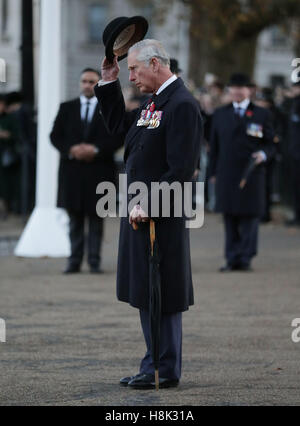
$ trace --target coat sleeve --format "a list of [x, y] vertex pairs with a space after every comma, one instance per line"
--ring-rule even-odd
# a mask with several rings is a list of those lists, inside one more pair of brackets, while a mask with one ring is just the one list
[[117, 134], [115, 135], [111, 135], [104, 141], [102, 140], [97, 143], [95, 143], [95, 146], [99, 149], [99, 153], [96, 156], [96, 158], [100, 158], [104, 159], [107, 158], [111, 158], [115, 153], [117, 151], [124, 145], [124, 138], [125, 138], [124, 134]]
[[100, 115], [100, 111], [98, 111], [98, 116], [99, 124], [102, 130], [102, 136], [104, 137], [99, 137], [98, 140], [94, 140], [94, 145], [99, 149], [99, 153], [95, 157], [104, 159], [107, 158], [111, 158], [117, 150], [118, 151], [124, 144], [126, 134], [109, 134], [104, 121], [102, 115]]
[[65, 127], [66, 113], [65, 108], [63, 104], [61, 104], [59, 111], [55, 120], [54, 125], [52, 131], [50, 135], [50, 139], [53, 146], [60, 152], [61, 156], [61, 158], [68, 158], [69, 154], [69, 147], [66, 147], [66, 145], [65, 140], [66, 142]]
[[209, 142], [209, 156], [208, 177], [209, 178], [216, 176], [219, 147], [219, 140], [217, 128], [217, 114], [215, 113], [212, 119]]
[[94, 89], [95, 95], [97, 97], [100, 107], [101, 113], [108, 131], [112, 134], [126, 134], [131, 126], [134, 122], [136, 118], [137, 110], [126, 112], [124, 99], [121, 88], [119, 80], [118, 81], [102, 86], [96, 85]]

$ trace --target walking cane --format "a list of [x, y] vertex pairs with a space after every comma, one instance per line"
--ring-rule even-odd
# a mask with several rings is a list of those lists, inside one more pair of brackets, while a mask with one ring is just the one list
[[[155, 370], [155, 387], [158, 392], [159, 390], [159, 375], [160, 353], [160, 333], [161, 311], [161, 279], [159, 261], [160, 263], [160, 256], [157, 243], [155, 229], [155, 223], [151, 218], [150, 223], [150, 243], [149, 266], [149, 306], [150, 326], [151, 346], [152, 358]], [[132, 224], [134, 230], [138, 230], [138, 225], [135, 223]]]

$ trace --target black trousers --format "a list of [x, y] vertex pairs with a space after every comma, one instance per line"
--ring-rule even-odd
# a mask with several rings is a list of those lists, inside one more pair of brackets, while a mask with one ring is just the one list
[[[69, 212], [68, 212], [70, 219], [70, 231], [71, 251], [71, 255], [69, 259], [69, 263], [76, 266], [81, 264], [84, 256], [85, 235], [84, 231], [86, 214], [82, 213]], [[95, 215], [87, 217], [89, 226], [87, 242], [88, 250], [88, 262], [90, 266], [96, 267], [100, 266], [101, 256], [101, 247], [103, 232], [103, 219]]]
[[225, 255], [228, 265], [232, 266], [243, 265], [250, 265], [252, 258], [257, 254], [258, 238], [258, 234], [260, 219], [259, 217], [247, 216], [236, 216], [228, 214], [224, 214], [225, 236]]
[[[160, 351], [160, 364], [159, 373], [161, 378], [173, 380], [180, 380], [182, 364], [182, 313], [175, 313], [173, 314], [162, 314], [161, 322]], [[149, 312], [144, 310], [140, 310], [140, 318], [147, 349], [145, 356], [141, 362], [140, 369], [140, 373], [154, 375], [155, 371], [153, 361], [151, 355], [150, 319], [149, 316]]]

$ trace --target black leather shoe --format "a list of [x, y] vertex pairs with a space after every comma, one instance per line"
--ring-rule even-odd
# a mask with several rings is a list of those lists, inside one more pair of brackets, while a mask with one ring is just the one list
[[238, 267], [238, 271], [248, 272], [252, 272], [253, 270], [249, 264], [243, 264]]
[[227, 265], [224, 266], [219, 269], [219, 272], [231, 272], [237, 270], [237, 266]]
[[90, 269], [90, 273], [93, 274], [102, 274], [105, 272], [97, 266], [91, 266]]
[[142, 374], [137, 374], [136, 376], [126, 377], [125, 377], [120, 380], [120, 385], [124, 387], [127, 387], [130, 381], [131, 381], [135, 378], [141, 375]]
[[80, 266], [78, 265], [68, 265], [65, 271], [64, 270], [64, 274], [73, 274], [80, 273]]
[[[135, 377], [128, 383], [128, 387], [133, 389], [144, 390], [150, 390], [155, 389], [155, 379], [153, 375], [144, 374]], [[178, 386], [179, 382], [178, 380], [172, 380], [163, 378], [159, 378], [159, 383], [160, 389], [173, 388]]]

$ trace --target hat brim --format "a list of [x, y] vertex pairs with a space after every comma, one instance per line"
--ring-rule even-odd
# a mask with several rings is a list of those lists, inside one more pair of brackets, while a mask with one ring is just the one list
[[[118, 61], [120, 61], [127, 57], [129, 49], [135, 44], [143, 39], [147, 33], [149, 26], [148, 21], [144, 17], [138, 16], [134, 16], [121, 23], [110, 35], [106, 45], [105, 54], [108, 61], [112, 63], [115, 56], [118, 56]], [[128, 29], [125, 39], [118, 40], [122, 33], [126, 29]]]

